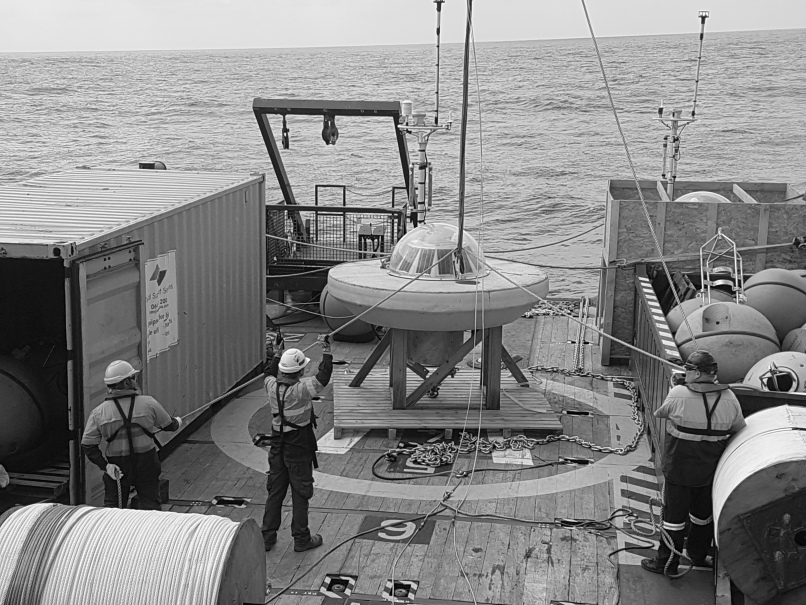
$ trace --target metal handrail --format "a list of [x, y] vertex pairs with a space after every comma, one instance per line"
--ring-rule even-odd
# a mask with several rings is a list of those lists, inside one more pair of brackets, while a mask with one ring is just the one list
[[[654, 413], [662, 405], [669, 390], [672, 371], [668, 365], [644, 355], [631, 355], [631, 364], [636, 376], [643, 403], [646, 425], [649, 430], [653, 448], [658, 453], [663, 452], [666, 432], [666, 420], [655, 418]], [[634, 343], [637, 347], [663, 359], [669, 359], [650, 309], [649, 301], [640, 284], [641, 271], [636, 271], [635, 281], [636, 303]]]

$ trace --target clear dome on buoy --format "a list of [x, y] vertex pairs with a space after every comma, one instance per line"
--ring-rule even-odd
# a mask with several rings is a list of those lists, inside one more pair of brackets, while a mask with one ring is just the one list
[[729, 199], [722, 195], [711, 191], [697, 191], [688, 193], [677, 198], [674, 202], [714, 203], [730, 203]]
[[[454, 260], [454, 251], [457, 247], [459, 230], [456, 226], [443, 223], [430, 223], [418, 227], [408, 233], [395, 244], [388, 268], [390, 274], [403, 277], [415, 277], [425, 272], [420, 279], [443, 280], [456, 280], [453, 264]], [[462, 253], [464, 261], [463, 278], [470, 279], [481, 277], [488, 273], [482, 252], [476, 240], [465, 231], [463, 237]]]

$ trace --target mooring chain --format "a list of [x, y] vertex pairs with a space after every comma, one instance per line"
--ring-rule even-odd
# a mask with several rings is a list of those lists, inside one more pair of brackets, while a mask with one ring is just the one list
[[400, 454], [409, 455], [412, 463], [436, 468], [444, 465], [453, 464], [459, 454], [468, 454], [477, 450], [484, 454], [490, 454], [495, 451], [533, 449], [537, 446], [562, 441], [572, 442], [594, 451], [624, 455], [636, 449], [639, 441], [645, 430], [644, 420], [640, 410], [638, 392], [632, 381], [613, 376], [564, 368], [557, 366], [531, 366], [527, 368], [533, 373], [537, 371], [562, 374], [566, 376], [590, 377], [618, 384], [627, 389], [631, 395], [631, 418], [638, 429], [631, 442], [622, 447], [601, 446], [573, 435], [550, 435], [544, 438], [529, 438], [522, 434], [503, 439], [491, 440], [475, 436], [463, 431], [458, 445], [451, 441], [421, 444], [410, 443], [408, 447], [401, 447], [390, 449], [386, 452], [387, 459], [394, 460]]
[[540, 301], [521, 316], [527, 318], [531, 318], [539, 316], [563, 316], [571, 314], [577, 311], [580, 304], [580, 301], [555, 301], [548, 303], [544, 301]]
[[398, 454], [405, 454], [410, 456], [410, 461], [416, 464], [435, 467], [453, 463], [459, 454], [468, 454], [477, 450], [484, 454], [490, 454], [494, 451], [498, 451], [531, 449], [541, 444], [542, 440], [529, 438], [522, 434], [499, 440], [492, 440], [475, 437], [466, 432], [462, 432], [459, 445], [449, 442], [428, 443], [420, 445], [410, 444], [411, 447], [401, 447], [388, 450], [385, 455], [390, 459], [394, 459]]
[[550, 435], [540, 442], [549, 443], [556, 441], [569, 441], [592, 450], [607, 453], [612, 453], [623, 455], [635, 450], [645, 430], [645, 424], [640, 408], [638, 391], [633, 382], [622, 378], [591, 372], [562, 368], [558, 366], [531, 366], [527, 368], [533, 373], [538, 371], [550, 373], [558, 373], [566, 376], [583, 377], [590, 377], [618, 384], [627, 389], [631, 395], [630, 405], [631, 409], [631, 417], [637, 428], [636, 432], [630, 443], [622, 447], [613, 447], [596, 445], [577, 436], [561, 435]]

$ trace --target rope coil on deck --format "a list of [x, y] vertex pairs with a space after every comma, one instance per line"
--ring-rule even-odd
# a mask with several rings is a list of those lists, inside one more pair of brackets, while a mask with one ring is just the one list
[[216, 605], [224, 602], [263, 601], [265, 593], [265, 574], [262, 538], [254, 520], [238, 523], [216, 516], [47, 504], [36, 504], [9, 510], [0, 523], [0, 601], [5, 605], [71, 605], [105, 603]]

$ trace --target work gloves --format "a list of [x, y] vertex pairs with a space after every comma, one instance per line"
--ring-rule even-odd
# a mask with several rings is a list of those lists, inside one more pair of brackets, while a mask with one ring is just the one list
[[279, 330], [276, 334], [272, 339], [267, 345], [266, 350], [266, 357], [268, 363], [274, 355], [282, 353], [284, 346], [284, 340]]
[[331, 345], [329, 335], [319, 335], [318, 340], [321, 345], [323, 354], [331, 354]]
[[124, 476], [119, 466], [111, 463], [107, 463], [105, 471], [107, 475], [115, 481], [119, 480]]

